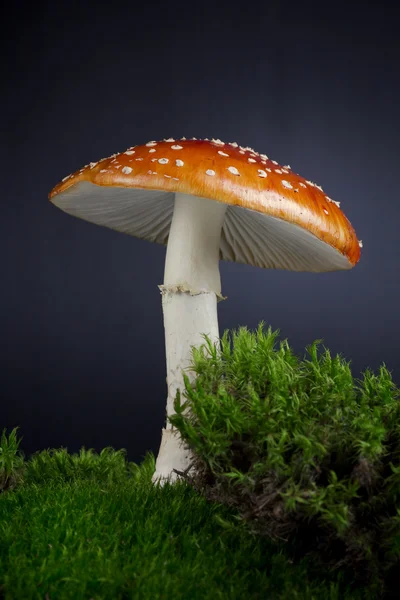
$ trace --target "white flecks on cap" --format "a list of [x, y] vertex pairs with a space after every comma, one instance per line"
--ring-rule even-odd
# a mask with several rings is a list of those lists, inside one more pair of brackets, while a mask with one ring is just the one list
[[287, 169], [291, 170], [291, 166], [289, 165], [284, 165], [284, 168]]
[[261, 159], [266, 160], [268, 160], [268, 156], [264, 154], [260, 154]]
[[302, 182], [300, 182], [299, 185], [304, 188], [308, 187]]
[[229, 142], [229, 146], [230, 145], [233, 147], [237, 148], [238, 146], [239, 145], [235, 142]]
[[226, 169], [231, 173], [235, 175], [239, 176], [240, 174], [236, 167], [230, 166]]
[[179, 181], [179, 178], [175, 177], [173, 177], [171, 178], [177, 181]]
[[108, 171], [106, 169], [102, 169], [101, 171], [100, 169], [100, 173], [104, 173]]
[[216, 139], [212, 138], [211, 142], [218, 145], [224, 145], [226, 144], [219, 139]]
[[146, 146], [153, 146], [157, 145], [157, 142], [155, 141], [151, 141], [147, 143], [146, 142]]
[[165, 142], [173, 142], [176, 140], [172, 138], [167, 138], [169, 139], [164, 139]]
[[121, 168], [121, 165], [119, 164], [114, 167], [117, 169]]
[[93, 169], [97, 164], [97, 162], [91, 162], [90, 165], [90, 169]]
[[178, 159], [175, 162], [176, 166], [179, 166], [180, 167], [184, 165], [184, 162], [182, 160]]
[[276, 165], [278, 165], [278, 162], [274, 160], [271, 161], [271, 162]]
[[248, 160], [249, 161], [247, 162], [254, 163], [257, 161], [253, 158], [249, 157]]
[[329, 214], [328, 210], [324, 207], [323, 210], [325, 213], [325, 214]]
[[312, 182], [308, 180], [306, 180], [306, 183], [311, 186], [314, 187], [315, 187], [315, 184]]
[[62, 181], [63, 182], [70, 178], [71, 177], [73, 176], [71, 175], [73, 174], [69, 175], [63, 178]]
[[179, 150], [184, 148], [183, 147], [179, 145], [173, 145], [172, 144], [171, 149], [175, 150]]
[[275, 172], [279, 174], [282, 174], [282, 171], [279, 169], [274, 169]]
[[270, 172], [271, 174], [272, 170], [270, 168], [266, 167], [266, 171]]
[[214, 176], [215, 175], [215, 171], [211, 169], [207, 169], [209, 170], [206, 170], [206, 174], [210, 176]]
[[185, 137], [180, 138], [182, 141], [184, 141], [188, 138]]
[[192, 137], [191, 140], [197, 141], [197, 138], [196, 137]]
[[258, 169], [258, 173], [259, 177], [266, 178], [267, 176], [267, 175], [266, 171], [262, 170], [263, 169]]
[[243, 150], [239, 150], [240, 155], [241, 154], [245, 154], [245, 152]]
[[135, 151], [133, 150], [128, 150], [123, 154], [130, 155], [131, 155], [135, 153]]
[[159, 159], [156, 158], [154, 158], [150, 160], [152, 161], [150, 162], [155, 162]]
[[322, 187], [316, 184], [315, 183], [315, 187], [319, 189], [321, 191], [323, 191]]
[[362, 240], [359, 240], [359, 247], [362, 248], [363, 246], [363, 244]]
[[164, 174], [164, 177], [169, 178], [171, 178], [171, 176], [167, 174]]
[[125, 167], [122, 168], [122, 172], [125, 174], [129, 174], [131, 173], [133, 169], [130, 167], [125, 166]]
[[328, 202], [336, 204], [339, 208], [340, 206], [340, 202], [334, 200], [327, 196], [326, 197], [326, 198]]
[[143, 158], [136, 158], [135, 160], [139, 161], [143, 161]]
[[286, 174], [290, 173], [288, 172], [290, 171], [284, 168], [282, 168], [281, 171]]
[[149, 150], [149, 153], [153, 153], [156, 152], [156, 149], [152, 148]]
[[281, 182], [284, 187], [288, 189], [293, 189], [293, 187], [288, 181], [284, 180], [281, 181], [283, 182]]
[[166, 164], [170, 161], [169, 160], [168, 158], [162, 158], [158, 159], [158, 162], [161, 164]]
[[219, 149], [218, 154], [220, 154], [222, 156], [229, 157], [229, 154], [226, 153], [220, 150]]

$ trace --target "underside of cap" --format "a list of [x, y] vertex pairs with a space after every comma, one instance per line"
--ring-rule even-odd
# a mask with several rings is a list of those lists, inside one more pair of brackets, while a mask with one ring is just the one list
[[[247, 208], [231, 205], [227, 209], [221, 235], [220, 254], [221, 260], [243, 263], [263, 268], [313, 272], [324, 272], [350, 269], [354, 266], [343, 254], [305, 229], [282, 219]], [[63, 211], [74, 216], [117, 231], [143, 239], [165, 245], [167, 244], [174, 206], [174, 193], [148, 189], [100, 186], [86, 181], [81, 181], [53, 197], [52, 202]]]

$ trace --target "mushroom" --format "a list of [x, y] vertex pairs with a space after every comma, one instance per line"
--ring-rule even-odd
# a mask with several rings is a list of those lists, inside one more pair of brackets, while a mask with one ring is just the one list
[[[330, 199], [319, 186], [294, 173], [289, 166], [283, 166], [250, 148], [233, 143], [226, 144], [217, 139], [207, 140], [171, 138], [131, 147], [123, 152], [90, 164], [63, 179], [49, 194], [50, 201], [64, 211], [81, 219], [131, 235], [167, 246], [163, 284], [159, 286], [161, 292], [165, 332], [168, 395], [166, 410], [167, 417], [174, 413], [173, 405], [177, 389], [184, 387], [182, 371], [186, 370], [192, 382], [195, 375], [188, 369], [192, 358], [191, 347], [204, 343], [203, 334], [207, 334], [216, 345], [219, 339], [217, 302], [222, 300], [219, 260], [233, 261], [263, 268], [316, 272], [351, 269], [359, 261], [361, 242], [357, 239], [354, 229], [339, 207], [339, 203]], [[162, 435], [153, 482], [177, 481], [178, 472], [190, 468], [192, 454], [168, 419]]]

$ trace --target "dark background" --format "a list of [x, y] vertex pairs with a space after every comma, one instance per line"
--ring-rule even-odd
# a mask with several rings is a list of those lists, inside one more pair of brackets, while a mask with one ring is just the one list
[[360, 263], [351, 271], [319, 274], [264, 270], [233, 263], [221, 263], [222, 291], [229, 299], [219, 304], [220, 332], [243, 325], [253, 328], [262, 320], [278, 329], [300, 355], [315, 338], [323, 338], [325, 346], [351, 360], [354, 375], [385, 362], [400, 386], [399, 180], [400, 96], [398, 19], [390, 4], [321, 3], [259, 2], [244, 3], [176, 3], [13, 3], [2, 20], [1, 137], [0, 299], [1, 323], [0, 431], [18, 426], [25, 454], [48, 447], [66, 446], [71, 453], [83, 446], [99, 451], [104, 447], [127, 448], [129, 460], [139, 461], [148, 449], [157, 453], [166, 403], [164, 335], [159, 285], [162, 281], [166, 248], [110, 231], [69, 216], [47, 202], [47, 193], [62, 177], [86, 164], [139, 143], [170, 137], [214, 137], [252, 147], [321, 185], [330, 197], [338, 201], [364, 243]]

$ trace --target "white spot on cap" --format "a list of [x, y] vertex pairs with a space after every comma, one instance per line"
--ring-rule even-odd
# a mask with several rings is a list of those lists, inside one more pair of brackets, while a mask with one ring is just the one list
[[90, 164], [90, 168], [93, 169], [97, 164], [97, 162], [91, 162]]
[[143, 161], [143, 158], [136, 158], [135, 160], [139, 161]]
[[211, 169], [208, 169], [206, 172], [206, 174], [210, 176], [214, 176], [215, 175], [215, 171]]
[[239, 150], [240, 155], [241, 154], [245, 154], [245, 152], [243, 150]]
[[100, 169], [100, 173], [104, 173], [108, 171], [106, 169], [102, 169], [101, 171]]
[[237, 148], [238, 146], [239, 145], [235, 142], [229, 142], [229, 146], [230, 145], [233, 147]]
[[169, 160], [168, 158], [162, 158], [158, 159], [158, 162], [161, 164], [166, 164], [170, 161]]
[[326, 197], [327, 201], [331, 203], [333, 203], [339, 207], [340, 207], [340, 202], [334, 200], [327, 196]]
[[224, 142], [223, 142], [219, 139], [214, 139], [214, 138], [210, 141], [213, 143], [219, 145], [225, 145]]
[[284, 180], [282, 180], [282, 184], [285, 188], [292, 189], [293, 187], [288, 181]]
[[132, 168], [126, 166], [122, 168], [122, 172], [125, 174], [130, 174], [132, 172]]
[[121, 168], [121, 165], [119, 164], [114, 167], [117, 169]]
[[159, 159], [156, 158], [154, 158], [150, 160], [152, 161], [150, 162], [155, 162]]
[[281, 174], [282, 174], [282, 171], [279, 169], [274, 169], [276, 173]]
[[291, 166], [289, 165], [284, 165], [284, 168], [287, 169], [291, 170]]
[[329, 214], [328, 210], [325, 208], [323, 208], [323, 211], [326, 213], [324, 214]]
[[171, 178], [177, 181], [179, 181], [179, 178], [175, 177], [173, 177]]
[[299, 185], [304, 188], [308, 187], [302, 182], [300, 182]]
[[363, 248], [361, 247], [363, 247], [363, 243], [362, 240], [358, 240], [360, 241], [357, 243], [359, 243], [359, 247]]
[[278, 165], [278, 162], [274, 160], [271, 161], [271, 162], [276, 165]]
[[180, 167], [184, 165], [184, 162], [182, 160], [178, 159], [175, 162], [176, 166], [179, 166]]
[[149, 150], [149, 153], [153, 153], [156, 152], [156, 149], [153, 148]]
[[62, 183], [63, 182], [70, 178], [71, 177], [73, 176], [71, 175], [69, 175], [65, 177], [62, 179]]
[[157, 145], [157, 142], [155, 141], [151, 141], [147, 143], [146, 142], [146, 146], [153, 146]]
[[289, 172], [287, 169], [283, 168], [282, 167], [281, 171], [286, 174], [290, 173]]
[[135, 153], [136, 152], [132, 150], [128, 150], [123, 154], [130, 155], [131, 155]]
[[266, 167], [266, 171], [270, 172], [271, 174], [272, 170], [270, 168]]
[[247, 162], [254, 163], [257, 161], [253, 158], [249, 157], [248, 160], [249, 161]]
[[306, 183], [311, 186], [314, 187], [315, 187], [315, 184], [312, 182], [308, 180], [306, 180]]
[[322, 187], [316, 184], [315, 183], [315, 187], [319, 189], [321, 191], [323, 191]]
[[258, 174], [261, 178], [265, 178], [267, 177], [267, 173], [263, 170], [262, 169], [258, 169]]
[[164, 177], [168, 178], [172, 178], [171, 177], [170, 175], [164, 174]]
[[184, 141], [188, 138], [185, 137], [180, 138], [180, 139]]
[[260, 154], [260, 157], [264, 160], [268, 160], [268, 156], [264, 154]]
[[229, 157], [229, 154], [222, 152], [224, 151], [219, 150], [218, 153], [219, 154], [226, 157]]
[[165, 142], [173, 142], [176, 140], [172, 138], [167, 138], [169, 139], [164, 139]]
[[241, 175], [240, 174], [236, 167], [230, 166], [226, 169], [229, 171], [233, 174], [239, 176], [237, 175]]
[[178, 145], [173, 145], [172, 144], [171, 149], [175, 150], [179, 150], [183, 148], [182, 146]]

